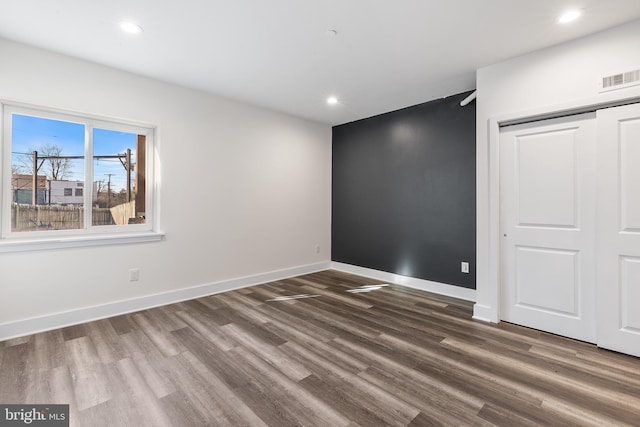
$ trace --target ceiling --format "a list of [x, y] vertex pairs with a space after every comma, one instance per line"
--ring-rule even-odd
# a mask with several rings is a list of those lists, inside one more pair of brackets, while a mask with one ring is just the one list
[[[331, 125], [341, 124], [475, 88], [475, 69], [506, 59], [640, 18], [640, 0], [239, 0], [0, 0], [0, 37], [25, 43], [173, 83], [209, 92]], [[569, 8], [580, 8], [584, 13], [579, 20], [563, 25], [557, 23], [558, 15]], [[122, 20], [134, 20], [145, 30], [139, 35], [126, 34], [118, 27]], [[336, 105], [327, 105], [326, 100], [331, 94], [340, 100]]]

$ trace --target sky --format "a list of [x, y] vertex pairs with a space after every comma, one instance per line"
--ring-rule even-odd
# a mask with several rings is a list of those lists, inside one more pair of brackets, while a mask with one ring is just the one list
[[[61, 155], [78, 156], [84, 156], [84, 140], [85, 126], [81, 124], [16, 114], [12, 114], [12, 165], [23, 166], [23, 173], [31, 174], [31, 153], [45, 145], [54, 145], [61, 148]], [[136, 134], [93, 128], [94, 155], [113, 155], [126, 153], [127, 148], [131, 148], [133, 153], [132, 160], [135, 164]], [[126, 187], [126, 171], [118, 159], [95, 159], [94, 164], [94, 181], [102, 181], [107, 182], [109, 178], [106, 174], [116, 174], [111, 177], [111, 189], [116, 192]], [[64, 178], [70, 180], [84, 180], [84, 160], [71, 160], [71, 174]], [[39, 171], [39, 175], [48, 174], [44, 164]]]

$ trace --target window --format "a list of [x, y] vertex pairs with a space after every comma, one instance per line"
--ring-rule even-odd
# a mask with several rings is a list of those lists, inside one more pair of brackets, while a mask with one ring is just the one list
[[3, 104], [2, 219], [0, 243], [25, 237], [34, 238], [135, 233], [154, 231], [152, 226], [153, 186], [151, 162], [148, 154], [152, 153], [154, 129], [128, 123], [26, 107]]

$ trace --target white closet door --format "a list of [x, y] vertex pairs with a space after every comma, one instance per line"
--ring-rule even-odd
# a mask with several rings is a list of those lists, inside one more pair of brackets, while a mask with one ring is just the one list
[[501, 315], [502, 320], [594, 343], [596, 336], [595, 313], [595, 135], [595, 113], [542, 121], [503, 128], [500, 138], [501, 247], [502, 258]]
[[597, 112], [598, 126], [598, 221], [597, 244], [598, 273], [597, 279], [598, 315], [598, 346], [634, 355], [640, 357], [640, 104], [601, 110]]

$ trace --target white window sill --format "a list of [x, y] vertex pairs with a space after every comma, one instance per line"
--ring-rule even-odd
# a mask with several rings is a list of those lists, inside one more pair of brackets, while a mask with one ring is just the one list
[[97, 246], [118, 245], [161, 241], [165, 234], [156, 232], [142, 232], [144, 233], [126, 234], [90, 235], [52, 238], [47, 238], [23, 240], [6, 240], [0, 241], [0, 253], [17, 252], [45, 250]]

